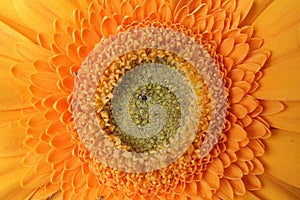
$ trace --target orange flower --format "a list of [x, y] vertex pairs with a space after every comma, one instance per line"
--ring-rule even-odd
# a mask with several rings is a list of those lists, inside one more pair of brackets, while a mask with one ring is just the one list
[[[280, 1], [240, 0], [195, 0], [189, 1], [153, 0], [75, 1], [5, 0], [0, 3], [0, 57], [1, 69], [0, 125], [2, 129], [0, 136], [0, 198], [5, 199], [225, 199], [295, 199], [300, 197], [299, 159], [296, 153], [300, 150], [298, 145], [300, 100], [300, 93], [298, 87], [300, 83], [298, 33], [300, 3], [295, 0]], [[108, 98], [110, 102], [112, 88], [126, 79], [126, 74], [135, 70], [133, 63], [157, 63], [157, 56], [161, 59], [159, 64], [172, 63], [188, 78], [197, 95], [204, 99], [195, 103], [205, 109], [199, 120], [194, 140], [189, 143], [183, 155], [166, 166], [151, 171], [135, 172], [117, 169], [106, 165], [86, 141], [92, 139], [89, 134], [85, 139], [76, 119], [82, 119], [76, 107], [83, 102], [103, 103]], [[93, 55], [100, 56], [106, 49], [99, 49], [100, 45], [111, 47], [114, 43], [109, 38], [119, 36], [135, 30], [143, 30], [150, 35], [146, 30], [169, 30], [171, 35], [175, 33], [191, 40], [203, 53], [199, 60], [203, 59], [208, 69], [215, 69], [219, 73], [215, 76], [211, 76], [200, 70], [195, 70], [196, 64], [188, 60], [183, 53], [147, 49], [151, 44], [135, 51], [125, 51], [126, 55], [108, 54], [116, 61], [105, 69], [100, 66], [99, 70], [107, 70], [104, 74], [98, 86], [100, 99], [102, 93], [107, 96], [101, 100], [87, 98], [89, 85], [84, 86], [87, 90], [78, 91], [79, 84], [87, 82], [87, 76], [82, 75], [88, 62], [93, 65]], [[214, 123], [223, 124], [222, 117], [218, 118], [214, 110], [225, 111], [222, 102], [226, 102], [226, 114], [223, 130], [216, 133], [218, 139], [211, 138], [212, 133], [209, 127]], [[100, 127], [111, 127], [110, 110], [102, 110], [102, 106], [97, 104], [99, 110], [98, 117]], [[120, 142], [118, 137], [112, 137], [111, 142], [128, 144], [119, 148], [139, 149], [124, 139]], [[208, 140], [212, 148], [203, 157], [199, 156]], [[144, 38], [133, 37], [133, 44]], [[163, 147], [151, 147], [145, 149], [156, 150]], [[218, 97], [213, 91], [221, 92]], [[225, 85], [217, 84], [218, 79]], [[183, 40], [171, 39], [179, 43]], [[109, 92], [103, 90], [107, 86]], [[191, 53], [195, 50], [189, 47]], [[89, 118], [85, 123], [90, 124]], [[204, 87], [197, 87], [201, 83]]]

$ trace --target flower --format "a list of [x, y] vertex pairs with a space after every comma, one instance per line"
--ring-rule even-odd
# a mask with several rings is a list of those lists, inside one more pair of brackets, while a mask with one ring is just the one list
[[[294, 199], [300, 197], [299, 160], [295, 152], [299, 151], [297, 135], [300, 129], [298, 116], [300, 93], [298, 88], [299, 82], [299, 66], [298, 28], [300, 17], [298, 10], [300, 6], [299, 2], [294, 0], [280, 1], [237, 0], [177, 1], [160, 0], [88, 1], [62, 1], [17, 0], [15, 1], [2, 1], [0, 8], [0, 47], [1, 75], [0, 119], [2, 131], [0, 141], [1, 184], [0, 197], [7, 199], [157, 199], [277, 199]], [[192, 88], [203, 82], [203, 88], [195, 94], [204, 97], [203, 101], [194, 101], [206, 111], [199, 120], [201, 130], [197, 130], [195, 138], [180, 158], [164, 167], [154, 171], [136, 172], [118, 170], [103, 164], [81, 134], [80, 128], [76, 123], [76, 116], [85, 112], [75, 112], [73, 103], [92, 102], [96, 100], [85, 98], [77, 98], [87, 90], [77, 92], [75, 87], [87, 81], [84, 71], [86, 62], [93, 60], [91, 55], [102, 55], [97, 48], [97, 44], [112, 46], [114, 40], [109, 38], [136, 30], [144, 30], [171, 30], [170, 35], [175, 32], [184, 38], [191, 38], [208, 57], [202, 56], [209, 69], [219, 70], [216, 80], [221, 79], [224, 86], [218, 85], [217, 90], [221, 90], [219, 98], [212, 94], [214, 84], [209, 84], [212, 76], [206, 77], [205, 73], [198, 74], [192, 63], [188, 63], [184, 53], [169, 52], [165, 49], [159, 52], [154, 49], [141, 49], [137, 51], [127, 51], [120, 57], [110, 54], [106, 57], [116, 57], [107, 72], [108, 92], [101, 90], [106, 87], [105, 82], [99, 82], [99, 98], [103, 94], [110, 98], [112, 87], [127, 78], [123, 64], [116, 61], [124, 59], [125, 66], [131, 68], [135, 62], [151, 64], [154, 56], [160, 57], [160, 64], [174, 62], [175, 70], [180, 71], [193, 83]], [[209, 125], [215, 120], [214, 109], [223, 108], [217, 100], [226, 101], [226, 109], [227, 113], [224, 126], [211, 151], [199, 158], [201, 147], [210, 136]], [[123, 139], [120, 131], [118, 137], [110, 137], [112, 142], [121, 144], [120, 149], [141, 151], [156, 150], [160, 148], [151, 146], [144, 149], [140, 148], [142, 141], [133, 146], [132, 140]], [[106, 110], [98, 105], [98, 123], [105, 122], [103, 127], [111, 127], [114, 119], [110, 119], [108, 113], [113, 107]], [[151, 98], [159, 98], [160, 91], [170, 94], [166, 87], [159, 90], [158, 95], [145, 96]], [[104, 97], [96, 101], [109, 107]], [[143, 94], [144, 90], [136, 91], [137, 96]], [[132, 98], [132, 102], [138, 102], [138, 98]]]

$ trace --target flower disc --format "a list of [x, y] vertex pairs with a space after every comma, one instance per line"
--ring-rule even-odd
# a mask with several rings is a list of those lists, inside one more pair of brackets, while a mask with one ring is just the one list
[[[186, 35], [168, 29], [152, 28], [143, 28], [120, 33], [113, 37], [103, 40], [88, 56], [78, 72], [75, 84], [73, 98], [73, 113], [75, 125], [83, 144], [98, 161], [112, 168], [131, 173], [149, 172], [163, 168], [176, 161], [188, 149], [201, 129], [207, 133], [202, 135], [204, 139], [199, 154], [199, 158], [206, 156], [216, 143], [223, 128], [226, 112], [226, 102], [224, 86], [218, 69], [210, 57], [200, 45]], [[201, 116], [207, 111], [201, 102], [206, 100], [198, 91], [205, 87], [209, 88], [207, 94], [211, 108], [209, 127], [201, 127]], [[147, 48], [151, 53], [137, 56], [127, 52], [140, 51]], [[169, 56], [175, 54], [182, 62], [168, 61]], [[192, 66], [194, 70], [181, 70], [184, 65]], [[161, 56], [151, 49], [159, 50], [168, 56]], [[195, 78], [199, 73], [203, 83]], [[109, 84], [103, 78], [107, 75]]]

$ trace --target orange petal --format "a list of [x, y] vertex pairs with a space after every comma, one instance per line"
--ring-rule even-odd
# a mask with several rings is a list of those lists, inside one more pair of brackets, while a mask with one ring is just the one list
[[208, 8], [206, 4], [203, 3], [196, 7], [192, 13], [194, 15], [195, 19], [197, 19], [202, 18], [206, 16], [208, 12]]
[[113, 19], [106, 17], [105, 16], [101, 24], [101, 32], [104, 37], [107, 37], [112, 34], [115, 34], [117, 30], [118, 25], [117, 24]]
[[239, 146], [238, 142], [228, 139], [226, 142], [226, 145], [227, 149], [226, 150], [230, 152], [234, 152], [238, 151], [240, 147]]
[[249, 173], [250, 170], [247, 164], [247, 162], [238, 160], [238, 161], [235, 162], [235, 163], [242, 171], [244, 175]]
[[248, 110], [249, 113], [253, 112], [258, 106], [259, 104], [258, 100], [256, 100], [253, 96], [249, 95], [245, 95], [239, 103]]
[[230, 107], [232, 108], [230, 109], [233, 114], [238, 118], [244, 118], [248, 113], [247, 109], [243, 106], [239, 104], [234, 104]]
[[172, 16], [171, 9], [167, 4], [162, 4], [159, 8], [158, 12], [160, 16], [160, 19], [164, 21], [170, 21], [172, 20]]
[[72, 37], [69, 35], [62, 33], [55, 33], [53, 36], [53, 38], [54, 42], [61, 51], [64, 52], [66, 51], [66, 47], [69, 43], [73, 42]]
[[228, 157], [227, 153], [224, 152], [219, 155], [219, 159], [221, 160], [224, 167], [225, 168], [229, 167], [231, 163], [229, 156]]
[[260, 176], [263, 187], [258, 191], [254, 193], [261, 199], [287, 199], [291, 200], [298, 199], [300, 195], [300, 191], [299, 188], [295, 187], [292, 186], [274, 177], [267, 173], [263, 174], [265, 175]]
[[300, 92], [297, 86], [300, 85], [300, 78], [299, 80], [300, 68], [297, 66], [300, 61], [300, 55], [290, 55], [281, 59], [280, 62], [275, 63], [271, 66], [263, 70], [263, 76], [259, 82], [260, 86], [258, 90], [254, 94], [254, 96], [260, 99], [269, 100], [300, 100]]
[[143, 4], [144, 12], [145, 17], [149, 16], [149, 14], [153, 12], [153, 13], [157, 13], [157, 5], [155, 1], [151, 0], [145, 0]]
[[230, 183], [232, 187], [234, 192], [236, 195], [241, 196], [245, 194], [246, 193], [246, 189], [244, 184], [242, 180], [240, 179], [236, 179], [234, 180], [229, 180]]
[[254, 63], [244, 63], [237, 65], [236, 68], [248, 71], [251, 71], [255, 73], [259, 71], [262, 67], [261, 65]]
[[285, 108], [284, 104], [279, 101], [260, 101], [260, 104], [263, 108], [263, 113], [262, 111], [261, 116], [266, 116], [276, 114], [284, 110]]
[[194, 16], [193, 14], [189, 14], [187, 15], [182, 18], [181, 17], [180, 24], [181, 24], [187, 28], [190, 29], [194, 26], [195, 20]]
[[67, 135], [67, 133], [64, 133], [62, 134], [59, 133], [53, 137], [50, 141], [50, 145], [55, 148], [60, 149], [65, 149], [71, 146], [72, 146], [71, 139], [70, 135]]
[[228, 56], [233, 59], [233, 60], [236, 64], [240, 64], [246, 57], [249, 51], [249, 45], [247, 44], [237, 44], [232, 51]]
[[227, 134], [228, 138], [229, 138], [234, 141], [239, 141], [237, 142], [244, 140], [247, 136], [247, 134], [245, 130], [239, 125], [235, 124], [231, 124], [231, 127], [229, 131], [228, 132], [228, 136]]
[[100, 37], [97, 34], [97, 33], [91, 30], [86, 28], [85, 30], [84, 28], [81, 32], [82, 41], [87, 45], [91, 47], [92, 48], [100, 41]]
[[234, 39], [232, 38], [227, 38], [223, 40], [222, 41], [219, 47], [218, 48], [218, 52], [225, 57], [228, 56], [233, 49], [234, 47]]
[[189, 10], [187, 6], [188, 5], [186, 5], [182, 7], [178, 10], [179, 11], [173, 14], [175, 14], [174, 21], [176, 22], [180, 22], [184, 16], [185, 16], [189, 14]]
[[197, 195], [197, 183], [195, 181], [191, 181], [193, 182], [186, 184], [185, 192], [190, 196], [194, 196]]
[[64, 54], [56, 54], [56, 55], [50, 58], [51, 62], [51, 63], [55, 68], [61, 65], [64, 66], [69, 66], [69, 67], [74, 63]]
[[251, 139], [248, 145], [249, 149], [250, 147], [253, 152], [255, 156], [260, 157], [258, 156], [263, 156], [265, 152], [265, 147], [262, 142], [258, 139]]
[[217, 196], [221, 198], [222, 199], [233, 199], [234, 195], [233, 190], [228, 180], [224, 178], [222, 178], [220, 182], [220, 187], [218, 191], [217, 189]]
[[253, 0], [248, 0], [246, 1], [239, 1], [235, 2], [237, 3], [235, 11], [239, 13], [241, 13], [241, 22], [245, 19], [253, 5]]
[[238, 82], [233, 82], [232, 86], [235, 87], [239, 87], [245, 91], [245, 93], [248, 93], [251, 88], [251, 84], [249, 82], [245, 81], [236, 81]]
[[68, 148], [63, 151], [55, 149], [52, 149], [48, 152], [47, 157], [47, 162], [52, 163], [60, 163], [69, 158], [72, 156], [72, 148]]
[[37, 60], [33, 62], [34, 69], [37, 71], [42, 72], [52, 72], [54, 71], [51, 65], [45, 60]]
[[248, 161], [253, 159], [254, 157], [253, 153], [251, 149], [247, 147], [242, 147], [244, 148], [239, 148], [241, 149], [237, 152], [236, 153], [239, 160], [244, 161]]
[[295, 102], [291, 101], [287, 102], [281, 102], [284, 104], [284, 108], [281, 112], [274, 114], [266, 116], [264, 116], [264, 117], [269, 124], [273, 127], [289, 131], [298, 132], [299, 134], [300, 130], [300, 119], [299, 115], [300, 109], [300, 102], [296, 101]]
[[281, 60], [283, 56], [286, 56], [300, 51], [298, 44], [300, 42], [299, 27], [300, 23], [297, 23], [288, 29], [284, 30], [274, 37], [269, 38], [264, 41], [264, 46], [262, 47], [268, 49], [272, 50], [272, 58], [267, 65], [272, 66], [274, 62], [275, 63]]
[[208, 169], [204, 172], [203, 176], [204, 182], [205, 180], [207, 184], [209, 188], [210, 189], [218, 189], [220, 185], [220, 179], [218, 175], [213, 171]]
[[262, 186], [260, 181], [257, 176], [250, 174], [249, 174], [245, 176], [244, 175], [243, 180], [245, 184], [247, 189], [251, 191], [252, 190], [259, 190]]
[[243, 177], [243, 172], [241, 170], [236, 164], [232, 163], [229, 167], [224, 170], [224, 177], [228, 178], [229, 179], [239, 179]]
[[286, 131], [274, 129], [272, 132], [272, 137], [266, 140], [266, 145], [268, 149], [266, 155], [262, 157], [262, 161], [266, 164], [267, 169], [270, 174], [276, 177], [289, 184], [299, 188], [300, 186], [300, 176], [298, 172], [300, 164], [299, 159], [298, 153], [300, 150], [300, 146], [299, 133], [288, 132]]
[[228, 74], [228, 75], [232, 80], [233, 81], [237, 82], [238, 81], [242, 81], [244, 76], [245, 76], [245, 71], [240, 69], [232, 69]]
[[123, 1], [121, 4], [120, 8], [121, 10], [121, 14], [123, 17], [127, 16], [132, 17], [133, 13], [133, 8], [131, 4], [127, 1]]
[[255, 119], [254, 119], [251, 124], [247, 127], [245, 128], [246, 132], [247, 130], [248, 138], [253, 139], [260, 138], [266, 135], [267, 133], [267, 129], [268, 129], [264, 124], [259, 121]]
[[247, 191], [246, 192], [243, 196], [239, 197], [240, 196], [235, 197], [236, 200], [259, 200], [261, 199], [257, 196], [255, 196], [257, 195], [251, 192]]
[[231, 89], [230, 87], [229, 95], [229, 99], [230, 99], [232, 103], [237, 103], [242, 99], [245, 94], [245, 91], [242, 89], [238, 87], [232, 87]]
[[252, 171], [250, 172], [254, 175], [260, 175], [264, 173], [264, 168], [261, 162], [256, 158], [254, 158], [251, 162], [253, 165], [254, 166]]
[[[275, 1], [262, 12], [253, 24], [256, 31], [256, 34], [262, 36], [269, 36], [276, 35], [287, 29], [298, 22], [299, 22], [300, 16], [298, 11], [300, 7], [300, 2], [298, 1], [291, 0], [287, 0], [281, 2]], [[268, 26], [267, 30], [265, 27], [266, 23]], [[274, 13], [276, 13], [276, 16], [274, 16]], [[281, 8], [285, 8], [286, 9], [281, 9]]]

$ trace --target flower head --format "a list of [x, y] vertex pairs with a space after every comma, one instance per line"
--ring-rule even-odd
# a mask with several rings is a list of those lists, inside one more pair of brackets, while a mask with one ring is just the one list
[[[281, 166], [296, 172], [298, 168], [294, 154], [275, 152], [279, 145], [286, 145], [292, 140], [296, 141], [299, 130], [299, 119], [294, 117], [299, 108], [299, 93], [297, 89], [299, 71], [296, 65], [299, 48], [293, 42], [297, 37], [297, 27], [300, 17], [293, 5], [298, 3], [292, 1], [271, 3], [248, 0], [205, 1], [133, 0], [56, 2], [34, 0], [20, 1], [8, 4], [0, 19], [0, 39], [3, 43], [0, 56], [2, 73], [1, 91], [4, 97], [0, 102], [0, 120], [3, 133], [0, 137], [0, 162], [7, 163], [3, 169], [3, 185], [0, 196], [8, 198], [44, 199], [50, 197], [68, 199], [228, 199], [268, 197], [265, 191], [276, 186], [274, 182], [286, 181], [287, 194], [283, 188], [277, 188], [278, 194], [292, 198], [299, 196], [299, 181], [292, 178], [286, 178], [288, 172]], [[273, 23], [271, 13], [278, 10], [277, 23]], [[289, 8], [291, 17], [287, 16], [280, 6]], [[290, 142], [292, 150], [298, 150], [295, 144]], [[265, 144], [270, 155], [265, 156]], [[23, 23], [14, 14], [20, 14]], [[287, 160], [279, 163], [285, 155]], [[270, 30], [265, 25], [270, 22]], [[286, 48], [281, 47], [286, 40]], [[293, 160], [296, 164], [288, 166]], [[17, 195], [14, 190], [21, 191]]]

